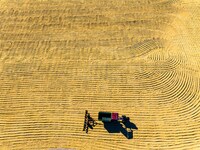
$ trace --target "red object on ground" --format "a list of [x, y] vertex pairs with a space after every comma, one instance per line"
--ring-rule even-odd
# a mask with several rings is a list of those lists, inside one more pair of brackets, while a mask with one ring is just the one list
[[118, 120], [118, 113], [112, 113], [111, 118], [112, 116], [112, 120]]

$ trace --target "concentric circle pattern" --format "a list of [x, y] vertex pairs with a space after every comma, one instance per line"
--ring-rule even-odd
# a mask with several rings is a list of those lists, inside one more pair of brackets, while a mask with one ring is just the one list
[[[145, 150], [149, 149], [180, 150], [200, 150], [200, 144], [200, 33], [200, 0], [58, 0], [18, 0], [0, 0], [0, 150], [46, 150], [58, 148], [63, 149], [92, 150]], [[88, 134], [82, 131], [84, 116], [86, 108], [93, 118], [97, 119], [98, 111], [105, 111], [118, 112], [130, 117], [130, 121], [137, 126], [139, 130], [133, 130], [133, 139], [128, 139], [121, 133], [109, 133], [101, 123], [90, 129]]]

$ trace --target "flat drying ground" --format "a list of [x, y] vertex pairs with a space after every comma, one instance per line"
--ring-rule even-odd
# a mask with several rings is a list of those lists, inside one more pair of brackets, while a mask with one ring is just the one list
[[[139, 150], [154, 149], [177, 150], [200, 150], [200, 144], [200, 11], [200, 0], [56, 0], [0, 0], [0, 150], [46, 150], [54, 148], [69, 148], [79, 150]], [[92, 118], [97, 119], [99, 111], [105, 111], [118, 112], [130, 117], [130, 121], [137, 126], [139, 130], [133, 130], [133, 137], [129, 139], [122, 133], [109, 133], [101, 123], [97, 125], [86, 134], [83, 130], [84, 113], [87, 108]]]

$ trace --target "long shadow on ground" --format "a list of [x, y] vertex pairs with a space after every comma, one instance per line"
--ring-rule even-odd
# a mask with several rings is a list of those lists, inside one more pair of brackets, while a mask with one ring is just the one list
[[121, 122], [104, 122], [104, 128], [110, 133], [120, 133], [120, 132], [128, 139], [132, 139], [133, 137], [133, 130], [138, 130], [137, 126], [133, 123], [128, 120], [128, 121], [120, 123]]

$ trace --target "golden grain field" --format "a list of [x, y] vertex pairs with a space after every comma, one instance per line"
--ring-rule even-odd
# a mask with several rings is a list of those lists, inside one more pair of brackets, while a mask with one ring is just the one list
[[[0, 150], [46, 150], [60, 148], [79, 150], [190, 150], [200, 150], [200, 15], [200, 0], [194, 0], [0, 0]], [[109, 133], [101, 123], [97, 125], [86, 134], [83, 130], [84, 113], [86, 108], [93, 118], [97, 119], [98, 111], [109, 111], [127, 115], [139, 130], [133, 130], [133, 139], [128, 139], [121, 133]]]

